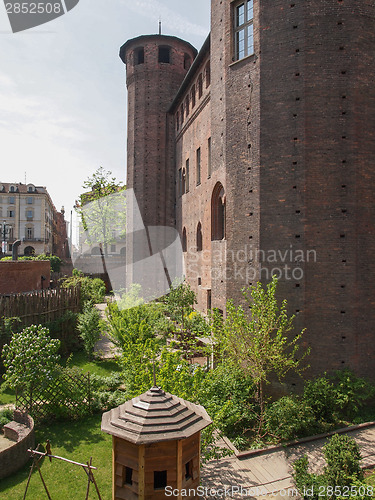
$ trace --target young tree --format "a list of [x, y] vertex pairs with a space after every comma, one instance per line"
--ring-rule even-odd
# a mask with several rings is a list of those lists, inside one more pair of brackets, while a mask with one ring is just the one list
[[107, 171], [100, 167], [83, 184], [83, 188], [89, 190], [81, 195], [76, 203], [75, 208], [81, 219], [82, 225], [86, 233], [88, 244], [98, 243], [102, 256], [108, 257], [108, 244], [114, 242], [114, 233], [119, 240], [124, 237], [125, 233], [126, 215], [126, 210], [124, 193], [125, 187], [112, 176], [112, 172]]
[[190, 313], [197, 302], [195, 292], [191, 289], [189, 284], [185, 282], [180, 283], [176, 282], [171, 285], [169, 294], [166, 296], [165, 301], [167, 308], [167, 310], [172, 317], [177, 317], [181, 324], [181, 329], [184, 330], [185, 321], [185, 317], [186, 313]]
[[273, 277], [272, 281], [263, 289], [261, 282], [242, 292], [250, 310], [250, 317], [241, 306], [235, 307], [231, 300], [227, 305], [227, 317], [224, 321], [221, 328], [216, 326], [216, 337], [224, 357], [228, 357], [241, 368], [244, 372], [252, 377], [257, 389], [257, 398], [260, 408], [259, 424], [258, 433], [261, 434], [263, 425], [265, 406], [264, 386], [269, 383], [271, 374], [275, 373], [280, 381], [289, 371], [302, 372], [301, 363], [308, 353], [308, 350], [296, 358], [299, 347], [298, 343], [303, 334], [304, 330], [290, 340], [287, 335], [293, 328], [293, 322], [294, 316], [288, 317], [286, 300], [279, 306], [276, 298], [277, 278]]
[[52, 380], [53, 373], [59, 360], [58, 350], [60, 346], [60, 340], [50, 338], [48, 329], [41, 326], [33, 325], [24, 329], [19, 333], [15, 333], [8, 345], [4, 345], [2, 355], [4, 364], [6, 371], [4, 377], [8, 385], [14, 389], [22, 389], [29, 399], [31, 408], [33, 392], [34, 388], [47, 383]]

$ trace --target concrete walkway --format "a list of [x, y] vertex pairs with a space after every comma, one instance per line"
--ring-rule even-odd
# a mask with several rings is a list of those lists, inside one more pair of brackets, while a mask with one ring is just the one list
[[[243, 454], [209, 462], [202, 468], [202, 485], [208, 489], [207, 500], [215, 500], [221, 498], [247, 499], [269, 495], [281, 498], [287, 496], [297, 496], [292, 476], [293, 469], [292, 464], [299, 458], [307, 454], [312, 472], [318, 473], [322, 471], [325, 464], [322, 447], [329, 438], [316, 439], [286, 447], [279, 447], [273, 450], [265, 451], [260, 454]], [[370, 426], [363, 426], [345, 433], [357, 440], [361, 450], [363, 467], [375, 466], [375, 423]], [[225, 496], [225, 486], [227, 488]]]

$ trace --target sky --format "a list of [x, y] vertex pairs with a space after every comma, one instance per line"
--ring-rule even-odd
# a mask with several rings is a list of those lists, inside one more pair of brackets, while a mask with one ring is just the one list
[[158, 21], [161, 16], [163, 34], [172, 35], [185, 39], [199, 49], [209, 32], [210, 18], [210, 0], [80, 0], [77, 6], [64, 15], [50, 22], [22, 32], [12, 33], [3, 2], [0, 3], [0, 182], [25, 182], [45, 186], [58, 210], [64, 205], [68, 221], [75, 201], [82, 191], [82, 183], [101, 166], [123, 183], [126, 179], [126, 102], [125, 67], [118, 55], [120, 46], [127, 40], [142, 34], [149, 34], [158, 32]]

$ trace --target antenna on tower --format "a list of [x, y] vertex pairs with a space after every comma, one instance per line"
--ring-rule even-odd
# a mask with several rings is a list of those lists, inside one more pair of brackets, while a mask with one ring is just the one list
[[25, 170], [25, 184], [27, 184], [27, 174]]
[[159, 18], [159, 35], [163, 34], [162, 33], [162, 21], [160, 16]]

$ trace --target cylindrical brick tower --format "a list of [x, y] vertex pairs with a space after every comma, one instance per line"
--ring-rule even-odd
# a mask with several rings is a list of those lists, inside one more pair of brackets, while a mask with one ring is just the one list
[[120, 57], [126, 65], [128, 97], [127, 181], [127, 187], [134, 190], [145, 226], [175, 226], [175, 185], [173, 129], [169, 132], [171, 125], [167, 112], [197, 52], [191, 44], [173, 36], [157, 35], [145, 35], [127, 41], [120, 49]]
[[[168, 110], [197, 53], [196, 49], [189, 43], [173, 36], [157, 35], [144, 35], [127, 41], [120, 49], [120, 57], [126, 65], [128, 97], [127, 181], [128, 190], [133, 189], [139, 209], [131, 196], [127, 196], [127, 230], [126, 283], [128, 288], [134, 283], [141, 285], [144, 298], [158, 296], [166, 291], [178, 272], [172, 275], [166, 267], [173, 266], [179, 260], [179, 256], [175, 255], [175, 263], [171, 262], [166, 263], [163, 256], [158, 270], [155, 256], [162, 256], [162, 252], [173, 242], [174, 234], [170, 228], [175, 228], [175, 162], [174, 133], [173, 117], [168, 114]], [[150, 229], [153, 225], [164, 229]]]

